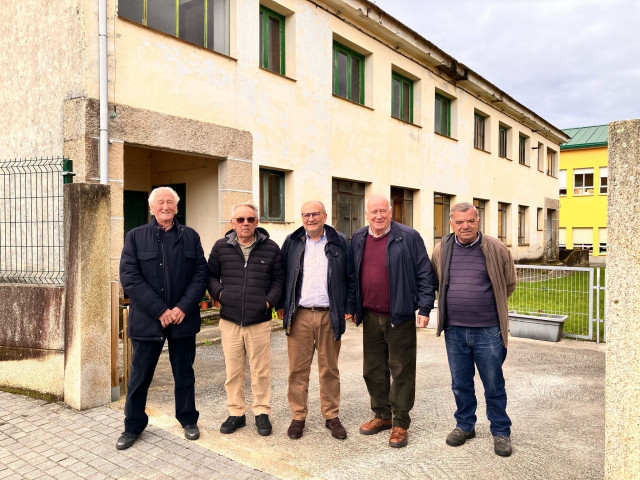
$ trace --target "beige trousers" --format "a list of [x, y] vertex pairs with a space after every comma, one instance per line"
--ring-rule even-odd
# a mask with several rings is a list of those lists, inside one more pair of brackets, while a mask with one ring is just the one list
[[253, 399], [252, 409], [253, 415], [269, 414], [271, 410], [270, 402], [271, 396], [270, 373], [270, 355], [271, 321], [262, 322], [258, 324], [241, 327], [230, 321], [221, 319], [219, 323], [226, 370], [226, 377], [225, 385], [229, 414], [233, 416], [243, 416], [246, 410], [245, 399], [245, 371], [246, 359], [248, 358], [251, 380], [251, 391]]
[[306, 418], [308, 411], [308, 390], [311, 365], [315, 349], [318, 353], [319, 384], [321, 411], [324, 419], [333, 419], [339, 415], [340, 385], [338, 362], [341, 341], [334, 341], [329, 315], [329, 311], [314, 311], [299, 309], [295, 316], [288, 338], [289, 376], [288, 399], [294, 420], [302, 420]]

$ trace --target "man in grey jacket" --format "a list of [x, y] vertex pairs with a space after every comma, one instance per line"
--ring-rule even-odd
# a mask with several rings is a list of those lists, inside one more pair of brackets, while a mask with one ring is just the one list
[[502, 242], [479, 232], [479, 217], [474, 206], [469, 203], [459, 203], [450, 210], [450, 225], [454, 233], [447, 235], [434, 249], [431, 260], [439, 281], [438, 314], [438, 336], [444, 330], [447, 353], [452, 379], [452, 387], [457, 407], [455, 414], [456, 428], [446, 437], [446, 443], [454, 447], [463, 445], [467, 440], [475, 437], [475, 430], [477, 402], [474, 387], [475, 366], [477, 367], [485, 392], [487, 416], [491, 424], [490, 429], [494, 439], [494, 450], [497, 455], [508, 456], [512, 453], [510, 434], [511, 422], [506, 412], [507, 398], [502, 366], [507, 354], [508, 326], [508, 310], [507, 299], [515, 289], [517, 281], [515, 267], [510, 252]]

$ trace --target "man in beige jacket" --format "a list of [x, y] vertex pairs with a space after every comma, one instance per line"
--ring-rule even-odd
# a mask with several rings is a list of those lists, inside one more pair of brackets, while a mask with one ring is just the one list
[[479, 217], [474, 206], [469, 203], [460, 203], [451, 208], [450, 223], [453, 233], [448, 235], [434, 248], [431, 261], [439, 281], [438, 300], [438, 336], [444, 329], [447, 354], [452, 380], [452, 387], [457, 407], [455, 414], [456, 428], [446, 437], [446, 443], [454, 447], [463, 445], [467, 440], [475, 437], [476, 410], [477, 404], [474, 386], [475, 367], [477, 368], [484, 387], [487, 415], [494, 440], [494, 452], [501, 456], [509, 456], [512, 452], [510, 433], [511, 422], [506, 412], [507, 399], [502, 366], [507, 354], [508, 328], [508, 310], [507, 299], [515, 289], [517, 281], [515, 267], [510, 252], [502, 242], [479, 232]]

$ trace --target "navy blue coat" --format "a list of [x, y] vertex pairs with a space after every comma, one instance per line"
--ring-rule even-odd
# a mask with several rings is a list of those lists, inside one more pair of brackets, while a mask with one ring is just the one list
[[[415, 321], [415, 313], [417, 309], [420, 315], [428, 316], [434, 305], [436, 281], [423, 239], [417, 231], [410, 227], [392, 221], [386, 248], [390, 291], [391, 321], [392, 325], [397, 325], [409, 321]], [[361, 283], [360, 272], [366, 237], [368, 233], [369, 227], [362, 227], [352, 237], [351, 244], [353, 252], [357, 292], [357, 318], [358, 326], [362, 321], [362, 301], [360, 287]]]
[[[325, 254], [328, 260], [328, 273], [327, 284], [330, 306], [330, 318], [335, 341], [340, 339], [346, 328], [344, 315], [355, 313], [355, 283], [354, 270], [350, 247], [347, 237], [330, 226], [325, 225], [327, 240], [325, 248]], [[303, 263], [306, 240], [306, 230], [301, 227], [285, 239], [282, 249], [283, 263], [286, 275], [283, 327], [288, 335], [290, 333], [290, 329], [298, 307], [302, 282]]]
[[127, 233], [120, 261], [120, 281], [125, 292], [130, 297], [128, 334], [131, 339], [164, 341], [165, 337], [159, 317], [168, 309], [179, 307], [185, 314], [184, 320], [178, 325], [171, 325], [173, 338], [182, 338], [196, 335], [200, 329], [199, 303], [205, 293], [207, 276], [206, 263], [199, 236], [195, 230], [181, 225], [174, 219], [174, 224], [178, 234], [178, 238], [173, 247], [174, 271], [166, 273], [173, 279], [171, 291], [172, 298], [168, 298], [163, 259], [165, 253], [160, 237], [160, 226], [153, 219], [149, 224], [134, 228]]

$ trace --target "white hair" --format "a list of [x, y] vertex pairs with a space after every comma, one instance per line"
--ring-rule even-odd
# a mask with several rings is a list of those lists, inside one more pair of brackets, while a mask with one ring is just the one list
[[148, 198], [149, 208], [150, 206], [150, 211], [153, 205], [157, 194], [161, 192], [170, 192], [174, 197], [176, 205], [176, 214], [177, 212], [177, 206], [180, 198], [175, 190], [170, 187], [164, 186], [153, 189]]

